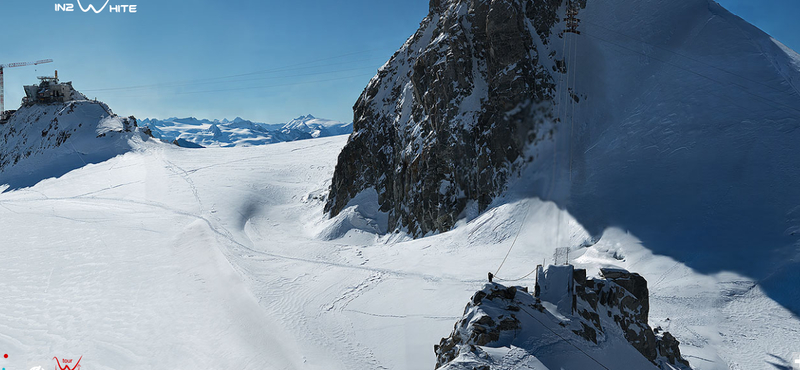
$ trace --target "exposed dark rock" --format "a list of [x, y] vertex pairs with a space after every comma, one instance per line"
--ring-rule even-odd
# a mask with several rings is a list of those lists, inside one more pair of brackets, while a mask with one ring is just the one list
[[586, 270], [584, 269], [574, 269], [573, 274], [573, 278], [577, 284], [585, 284], [586, 282]]
[[543, 128], [544, 122], [553, 122], [553, 103], [558, 76], [567, 70], [544, 67], [556, 64], [556, 52], [548, 47], [555, 25], [560, 20], [559, 11], [563, 12], [562, 0], [430, 0], [430, 14], [422, 22], [420, 28], [372, 79], [354, 106], [354, 132], [339, 156], [325, 210], [334, 217], [360, 192], [368, 188], [376, 188], [381, 211], [389, 213], [389, 229], [404, 228], [414, 236], [450, 229], [471, 202], [482, 212], [494, 198], [504, 191], [508, 180], [517, 174], [526, 161], [522, 154], [527, 144], [548, 138], [551, 133]]
[[585, 323], [581, 323], [582, 328], [579, 330], [574, 330], [573, 332], [579, 335], [583, 338], [587, 340], [592, 342], [597, 343], [597, 332], [594, 328], [590, 326]]
[[[515, 296], [517, 291], [517, 287], [509, 287], [505, 289], [500, 289], [494, 290], [488, 295], [488, 299], [493, 300], [497, 298], [500, 298], [508, 300], [513, 300]], [[498, 284], [498, 288], [503, 286]]]
[[680, 364], [689, 367], [689, 362], [682, 358], [679, 347], [679, 341], [668, 332], [663, 332], [663, 334], [657, 334], [657, 348], [659, 355], [667, 359], [667, 363], [674, 365]]
[[482, 291], [478, 291], [473, 295], [472, 300], [471, 300], [474, 305], [476, 305], [480, 304], [483, 298], [486, 297], [487, 294], [486, 293]]
[[[574, 274], [578, 277], [575, 283], [576, 294], [579, 300], [585, 302], [578, 310], [578, 314], [600, 332], [604, 331], [600, 318], [600, 312], [605, 311], [606, 316], [611, 317], [623, 332], [626, 340], [644, 356], [653, 363], [657, 363], [659, 357], [664, 358], [671, 364], [690, 365], [679, 355], [678, 342], [669, 332], [658, 335], [658, 329], [654, 331], [648, 324], [649, 306], [649, 293], [646, 280], [638, 274], [619, 269], [607, 269], [603, 268], [600, 274], [607, 279], [588, 279], [583, 282], [579, 273]], [[596, 341], [588, 327], [575, 332], [588, 340]], [[620, 313], [612, 314], [612, 311]]]
[[[455, 324], [454, 329], [450, 337], [441, 339], [440, 343], [434, 346], [434, 350], [437, 356], [437, 368], [455, 359], [461, 351], [480, 352], [478, 346], [486, 346], [498, 341], [504, 333], [514, 333], [522, 328], [521, 323], [516, 314], [525, 303], [515, 299], [518, 293], [527, 295], [527, 289], [520, 287], [506, 287], [496, 283], [486, 285], [483, 290], [476, 292], [465, 309], [465, 317]], [[490, 315], [483, 313], [476, 319], [466, 314], [474, 308], [485, 304], [494, 307], [498, 305], [502, 307], [507, 307], [508, 313], [502, 314], [493, 319]], [[528, 309], [540, 308], [529, 304]], [[508, 301], [513, 301], [512, 305], [507, 305]], [[474, 368], [481, 368], [479, 365]]]
[[173, 140], [172, 144], [180, 147], [197, 149], [195, 148], [204, 148], [203, 146], [187, 140], [181, 138], [177, 138]]
[[[655, 335], [648, 325], [649, 299], [646, 280], [639, 275], [622, 270], [610, 270], [604, 269], [600, 271], [607, 280], [597, 280], [593, 282], [592, 287], [582, 284], [575, 284], [577, 297], [587, 303], [589, 307], [597, 311], [606, 310], [607, 315], [611, 314], [611, 309], [618, 308], [619, 315], [614, 314], [613, 318], [622, 330], [629, 343], [647, 358], [653, 362], [657, 356]], [[579, 315], [585, 318], [593, 318], [599, 312], [592, 312], [587, 309], [579, 309]], [[592, 320], [598, 330], [603, 331], [599, 323]], [[603, 307], [598, 307], [598, 303]]]
[[[492, 365], [483, 348], [518, 347], [531, 346], [533, 352], [529, 355], [536, 356], [535, 349], [551, 345], [553, 336], [549, 330], [542, 327], [544, 322], [555, 322], [564, 330], [556, 336], [574, 343], [583, 340], [593, 346], [609, 341], [609, 336], [624, 339], [646, 359], [656, 366], [668, 363], [677, 369], [690, 370], [689, 363], [681, 357], [678, 340], [660, 328], [652, 329], [648, 324], [648, 308], [647, 281], [639, 275], [623, 270], [606, 270], [602, 272], [605, 278], [587, 279], [585, 270], [577, 269], [573, 271], [576, 304], [570, 313], [569, 307], [559, 309], [560, 314], [572, 317], [568, 320], [560, 320], [544, 307], [541, 300], [547, 298], [530, 296], [525, 288], [517, 287], [508, 287], [498, 284], [486, 284], [482, 290], [475, 293], [465, 309], [463, 318], [457, 322], [450, 336], [441, 340], [434, 348], [437, 358], [436, 369], [444, 366], [448, 369], [470, 369]], [[546, 285], [562, 282], [559, 274], [543, 274], [552, 278]], [[547, 338], [530, 337], [531, 333], [539, 332]], [[533, 344], [540, 339], [545, 343]]]

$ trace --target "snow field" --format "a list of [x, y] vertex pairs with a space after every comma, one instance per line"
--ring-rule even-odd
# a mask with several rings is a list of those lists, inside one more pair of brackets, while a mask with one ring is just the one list
[[[521, 226], [518, 240], [498, 276], [510, 279], [525, 275], [541, 262], [550, 262], [556, 245], [572, 245], [572, 262], [592, 275], [605, 266], [616, 266], [640, 273], [648, 280], [651, 293], [651, 325], [667, 328], [680, 340], [683, 353], [695, 369], [767, 369], [771, 363], [787, 365], [800, 325], [795, 317], [760, 291], [757, 282], [733, 273], [703, 275], [668, 257], [653, 254], [632, 235], [618, 229], [608, 229], [594, 246], [577, 248], [591, 238], [571, 216], [551, 203], [534, 199], [498, 200], [497, 206], [443, 234], [412, 240], [398, 233], [380, 236], [358, 229], [345, 230], [340, 239], [320, 238], [332, 223], [321, 212], [337, 154], [346, 141], [344, 136], [254, 147], [189, 150], [151, 142], [135, 142], [137, 150], [26, 188], [0, 194], [0, 233], [4, 252], [0, 289], [6, 293], [0, 303], [0, 348], [10, 354], [6, 368], [50, 367], [53, 357], [81, 356], [86, 369], [153, 368], [328, 369], [426, 369], [435, 364], [433, 345], [449, 334], [471, 295], [484, 285], [487, 272], [496, 270]], [[505, 361], [510, 364], [528, 361], [511, 349]], [[533, 276], [518, 283], [533, 286]]]

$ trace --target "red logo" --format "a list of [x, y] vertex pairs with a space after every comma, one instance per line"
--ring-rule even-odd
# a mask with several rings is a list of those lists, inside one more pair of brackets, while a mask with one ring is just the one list
[[[59, 359], [56, 357], [53, 358], [57, 361], [57, 366], [55, 370], [80, 370], [81, 366], [80, 367], [80, 362], [82, 358], [82, 355], [77, 362], [71, 368], [68, 364], [72, 363], [73, 359], [63, 359], [59, 363]], [[61, 364], [63, 361], [64, 365], [62, 366]]]

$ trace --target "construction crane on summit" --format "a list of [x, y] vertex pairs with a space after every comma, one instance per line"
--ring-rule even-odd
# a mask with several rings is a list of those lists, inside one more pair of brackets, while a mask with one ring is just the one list
[[53, 62], [53, 59], [45, 59], [32, 62], [24, 62], [5, 64], [0, 64], [0, 113], [5, 112], [4, 105], [4, 69], [7, 68], [19, 67], [43, 64]]

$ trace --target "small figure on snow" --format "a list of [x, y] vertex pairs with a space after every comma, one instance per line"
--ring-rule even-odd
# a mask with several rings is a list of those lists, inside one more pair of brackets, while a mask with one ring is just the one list
[[490, 283], [492, 283], [494, 275], [490, 272], [488, 274], [488, 279]]

